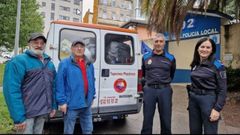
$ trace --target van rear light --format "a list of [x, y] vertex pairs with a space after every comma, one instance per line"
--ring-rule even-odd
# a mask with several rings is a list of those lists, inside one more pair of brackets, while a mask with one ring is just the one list
[[142, 70], [138, 70], [138, 85], [137, 90], [138, 92], [142, 92], [143, 90], [142, 81], [141, 81], [143, 76], [142, 75]]

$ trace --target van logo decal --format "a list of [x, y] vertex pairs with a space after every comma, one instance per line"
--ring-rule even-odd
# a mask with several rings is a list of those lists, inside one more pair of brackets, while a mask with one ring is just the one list
[[121, 93], [125, 91], [127, 86], [127, 84], [125, 80], [121, 78], [120, 78], [116, 80], [115, 80], [114, 84], [114, 88], [116, 92]]

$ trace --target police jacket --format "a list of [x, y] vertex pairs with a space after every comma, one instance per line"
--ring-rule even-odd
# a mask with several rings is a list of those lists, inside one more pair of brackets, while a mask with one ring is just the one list
[[155, 54], [152, 50], [152, 52], [147, 52], [143, 55], [142, 64], [143, 75], [145, 82], [147, 85], [156, 84], [169, 84], [172, 80], [173, 79], [176, 68], [176, 64], [174, 56], [164, 51], [161, 55], [159, 55]]
[[31, 118], [49, 113], [50, 113], [52, 109], [58, 109], [55, 100], [55, 77], [56, 73], [54, 65], [51, 61], [50, 57], [45, 54], [43, 56], [45, 61], [41, 62], [36, 55], [34, 55], [31, 51], [27, 50], [26, 52], [15, 57], [8, 62], [5, 69], [3, 84], [3, 90], [6, 102], [7, 103], [11, 118], [12, 118], [15, 124], [22, 123], [27, 118]]
[[194, 90], [198, 90], [213, 91], [216, 93], [217, 97], [216, 102], [214, 106], [214, 109], [218, 111], [221, 111], [225, 103], [225, 102], [227, 87], [226, 78], [227, 80], [225, 68], [223, 64], [219, 61], [214, 58], [212, 60], [208, 60], [204, 61], [198, 65], [195, 65], [192, 70], [191, 73], [192, 89]]
[[69, 56], [71, 57], [66, 58], [60, 62], [58, 69], [57, 75], [56, 98], [59, 105], [67, 104], [68, 108], [69, 109], [73, 110], [74, 109], [78, 109], [87, 107], [91, 106], [92, 102], [95, 97], [95, 83], [94, 68], [92, 63], [87, 59], [85, 59], [86, 64], [86, 68], [88, 84], [88, 94], [86, 98], [85, 96], [84, 89], [84, 85], [82, 72], [79, 66], [75, 61], [73, 56]]

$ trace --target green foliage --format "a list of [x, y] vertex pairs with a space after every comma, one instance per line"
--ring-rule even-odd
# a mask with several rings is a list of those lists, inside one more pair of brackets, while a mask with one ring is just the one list
[[0, 92], [0, 109], [1, 107], [0, 112], [0, 134], [13, 133], [13, 123], [9, 115], [9, 113], [4, 99], [3, 94], [4, 93]]
[[[38, 11], [37, 12], [38, 6], [36, 0], [21, 0], [21, 10], [20, 25], [20, 29], [19, 46], [24, 48], [27, 44], [27, 41], [29, 33], [36, 32], [42, 32], [43, 30], [43, 21], [42, 17]], [[17, 13], [17, 0], [0, 0], [0, 45], [4, 45], [8, 48], [13, 49], [14, 45], [15, 37], [16, 19]]]
[[4, 71], [5, 65], [6, 64], [0, 64], [0, 86], [2, 86], [3, 78]]
[[238, 18], [239, 20], [239, 15], [240, 15], [239, 11], [240, 7], [240, 1], [238, 0], [221, 0], [223, 1], [217, 0], [212, 1], [214, 0], [212, 0], [209, 5], [208, 8], [214, 10], [220, 11], [227, 14], [233, 16], [231, 17]]
[[231, 91], [240, 91], [240, 69], [232, 69], [231, 65], [230, 67], [226, 68], [227, 74], [227, 80], [228, 90]]

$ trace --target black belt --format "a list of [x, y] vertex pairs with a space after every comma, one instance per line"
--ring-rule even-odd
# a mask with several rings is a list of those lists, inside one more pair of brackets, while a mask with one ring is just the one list
[[168, 84], [148, 84], [147, 86], [154, 89], [160, 89], [168, 87], [170, 87], [170, 85]]
[[215, 95], [216, 94], [214, 90], [210, 90], [196, 89], [191, 89], [190, 92], [192, 92], [197, 95]]

